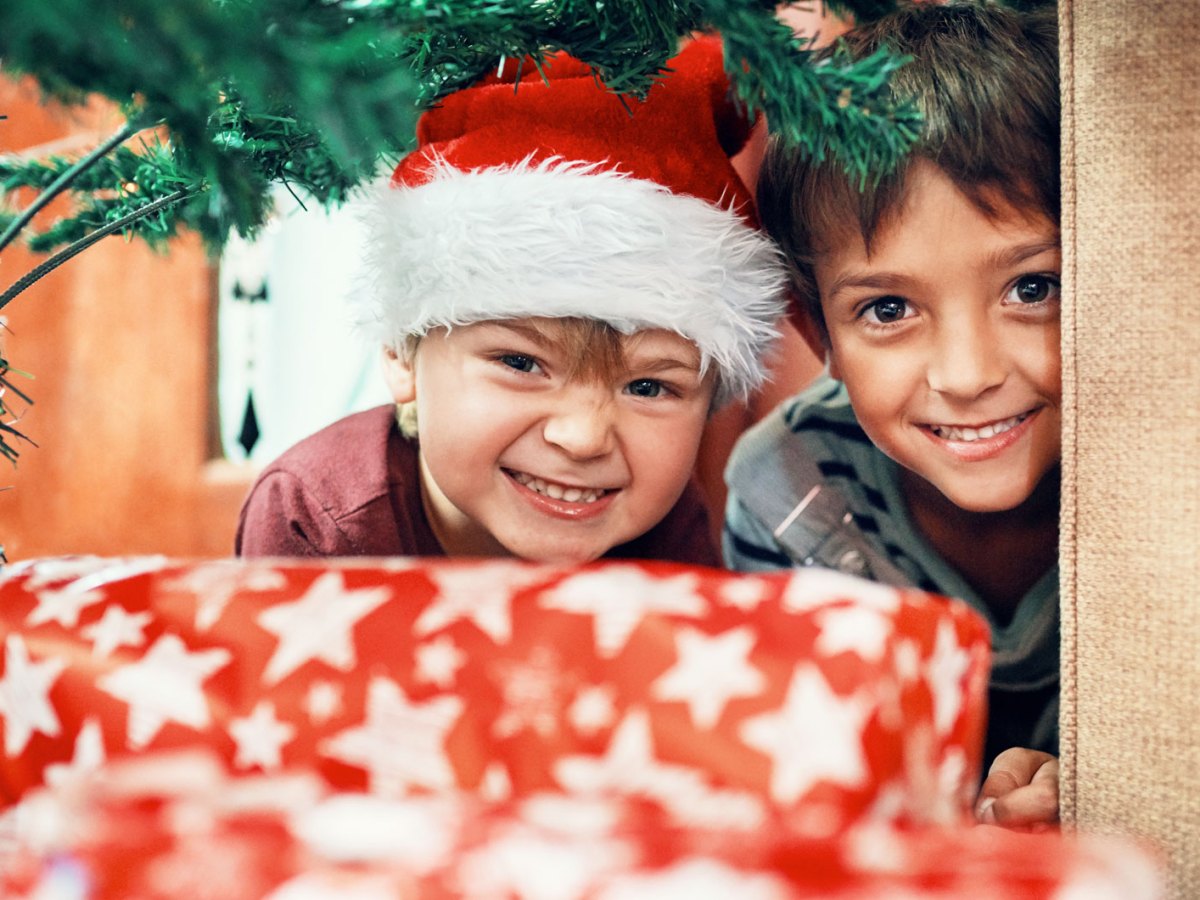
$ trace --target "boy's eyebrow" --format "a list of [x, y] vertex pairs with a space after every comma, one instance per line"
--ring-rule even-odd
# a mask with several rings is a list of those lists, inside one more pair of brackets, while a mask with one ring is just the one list
[[[828, 296], [833, 297], [846, 288], [869, 288], [877, 290], [892, 290], [901, 289], [914, 280], [903, 272], [857, 272], [851, 271], [839, 276], [831, 285], [828, 291]], [[1000, 250], [988, 257], [986, 261], [989, 266], [996, 268], [1008, 268], [1017, 265], [1026, 260], [1050, 251], [1059, 251], [1062, 246], [1057, 234], [1053, 239], [1033, 241]]]
[[1057, 234], [1054, 239], [1034, 241], [1014, 246], [993, 254], [989, 262], [998, 267], [1009, 267], [1046, 252], [1061, 250], [1061, 241]]
[[488, 323], [496, 327], [508, 330], [541, 346], [553, 345], [553, 341], [547, 334], [535, 327], [517, 322], [497, 321]]
[[691, 373], [699, 372], [699, 361], [686, 361], [668, 357], [657, 357], [650, 361], [642, 362], [635, 357], [630, 367], [640, 372], [655, 373], [676, 369], [684, 369]]
[[842, 274], [830, 286], [825, 295], [830, 298], [835, 298], [846, 289], [851, 288], [861, 289], [866, 288], [879, 291], [902, 291], [916, 280], [902, 273], [892, 272], [861, 272], [851, 271]]

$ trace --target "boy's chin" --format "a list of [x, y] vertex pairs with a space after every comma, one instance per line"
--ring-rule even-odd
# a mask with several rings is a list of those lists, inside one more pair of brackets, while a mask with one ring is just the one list
[[1026, 507], [1040, 505], [1040, 486], [1036, 480], [1030, 483], [1018, 485], [1008, 484], [991, 489], [986, 488], [940, 488], [943, 496], [952, 504], [967, 513], [982, 514], [996, 514], [1011, 513]]
[[499, 543], [514, 557], [532, 563], [557, 566], [575, 566], [592, 562], [603, 556], [611, 547], [606, 545], [596, 546], [584, 543], [577, 544], [565, 544], [561, 540], [529, 540], [528, 537], [506, 540], [494, 535]]

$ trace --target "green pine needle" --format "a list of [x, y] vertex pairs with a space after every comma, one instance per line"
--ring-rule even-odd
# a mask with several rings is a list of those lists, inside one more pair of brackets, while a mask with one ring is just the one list
[[[133, 225], [130, 232], [159, 247], [182, 227], [200, 232], [215, 250], [232, 230], [251, 236], [269, 214], [272, 184], [293, 185], [327, 206], [340, 204], [377, 171], [381, 159], [393, 159], [410, 147], [418, 111], [488, 72], [504, 57], [532, 57], [534, 64], [561, 48], [593, 66], [611, 91], [641, 97], [661, 77], [682, 33], [715, 26], [725, 35], [737, 95], [750, 111], [764, 111], [776, 130], [818, 158], [832, 157], [861, 179], [891, 168], [911, 140], [915, 113], [881, 102], [882, 82], [896, 62], [885, 59], [815, 70], [786, 28], [775, 21], [769, 3], [748, 4], [741, 0], [556, 0], [171, 0], [112, 0], [98, 7], [90, 0], [10, 0], [0, 8], [0, 54], [8, 66], [34, 75], [48, 93], [72, 101], [97, 91], [117, 101], [141, 122], [164, 123], [171, 137], [167, 145], [154, 140], [118, 150], [74, 182], [77, 213], [31, 239], [36, 250], [51, 251], [178, 189], [195, 199]], [[0, 159], [0, 188], [46, 188], [73, 163], [52, 158], [21, 163]], [[858, 0], [830, 5], [867, 19], [890, 6], [890, 0]]]

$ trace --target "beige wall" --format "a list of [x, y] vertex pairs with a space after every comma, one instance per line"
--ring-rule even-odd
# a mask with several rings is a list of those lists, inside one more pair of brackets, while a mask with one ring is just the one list
[[1064, 238], [1068, 305], [1064, 327], [1065, 400], [1063, 541], [1064, 695], [1063, 716], [1064, 814], [1084, 830], [1128, 832], [1152, 837], [1171, 854], [1175, 896], [1200, 897], [1200, 499], [1200, 167], [1200, 6], [1190, 1], [1148, 5], [1137, 0], [1062, 0], [1065, 118]]

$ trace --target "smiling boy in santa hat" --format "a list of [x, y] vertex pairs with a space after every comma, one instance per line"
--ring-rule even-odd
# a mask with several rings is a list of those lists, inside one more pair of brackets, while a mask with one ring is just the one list
[[583, 563], [604, 556], [718, 565], [704, 506], [690, 479], [705, 422], [716, 405], [754, 390], [765, 378], [764, 358], [782, 311], [783, 270], [774, 246], [757, 230], [748, 193], [728, 161], [748, 138], [749, 125], [729, 97], [718, 40], [706, 37], [688, 44], [644, 102], [623, 100], [604, 88], [585, 64], [561, 54], [514, 86], [518, 64], [446, 99], [421, 119], [417, 149], [401, 162], [371, 215], [366, 329], [384, 348], [385, 375], [396, 404], [352, 415], [297, 444], [263, 471], [242, 508], [236, 550], [244, 556], [509, 555], [545, 562]]

